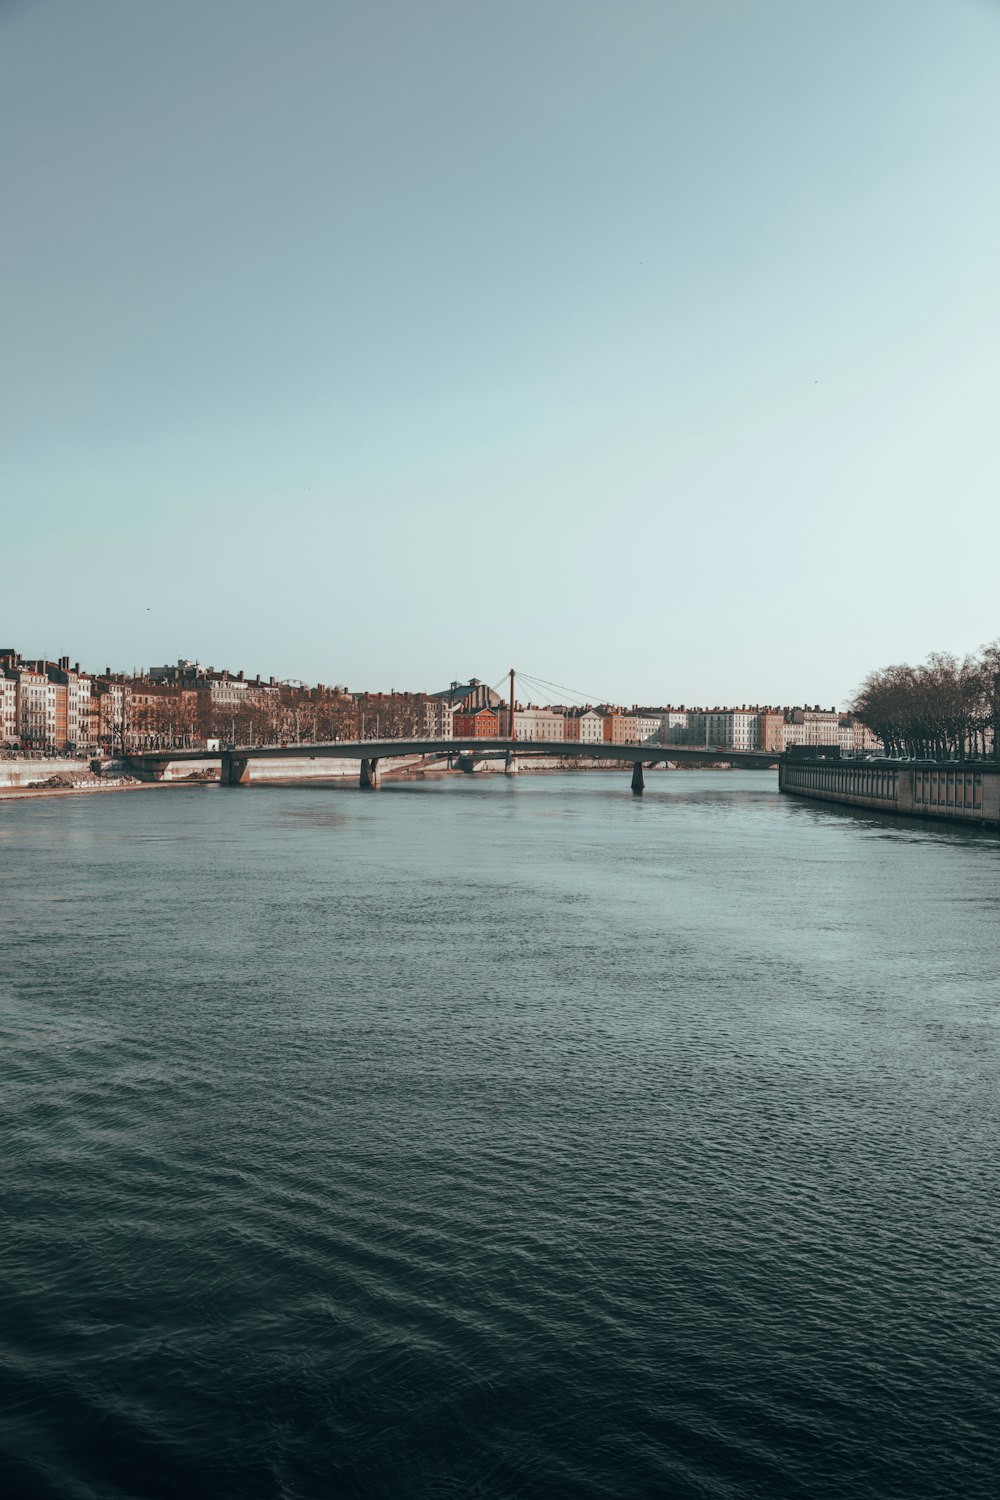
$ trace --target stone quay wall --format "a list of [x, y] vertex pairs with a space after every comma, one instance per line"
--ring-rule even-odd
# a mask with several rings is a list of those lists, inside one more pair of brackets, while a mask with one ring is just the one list
[[45, 757], [33, 758], [18, 757], [10, 759], [0, 759], [0, 788], [24, 788], [56, 778], [68, 783], [81, 783], [96, 780], [90, 769], [89, 759], [65, 757]]
[[783, 793], [908, 816], [970, 823], [981, 827], [1000, 828], [1000, 765], [976, 762], [913, 766], [888, 761], [848, 762], [795, 761], [782, 763], [779, 768], [779, 787]]

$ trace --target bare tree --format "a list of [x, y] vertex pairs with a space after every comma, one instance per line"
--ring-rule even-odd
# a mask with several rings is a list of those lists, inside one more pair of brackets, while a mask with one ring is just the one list
[[850, 710], [882, 740], [889, 754], [904, 754], [915, 758], [944, 759], [984, 753], [989, 747], [996, 751], [1000, 721], [1000, 641], [983, 649], [981, 656], [958, 658], [949, 653], [933, 652], [924, 663], [915, 667], [903, 664], [890, 666], [870, 674], [860, 686]]

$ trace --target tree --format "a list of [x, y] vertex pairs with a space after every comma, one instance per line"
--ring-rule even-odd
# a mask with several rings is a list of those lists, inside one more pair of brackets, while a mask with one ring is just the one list
[[947, 652], [932, 652], [925, 663], [915, 667], [904, 664], [890, 666], [869, 674], [854, 697], [850, 710], [882, 740], [888, 753], [928, 759], [945, 759], [983, 753], [1000, 745], [1000, 641], [995, 643], [978, 656], [959, 659]]

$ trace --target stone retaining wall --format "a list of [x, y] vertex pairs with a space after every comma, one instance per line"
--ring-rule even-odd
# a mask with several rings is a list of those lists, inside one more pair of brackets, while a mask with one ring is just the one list
[[89, 782], [95, 779], [90, 769], [90, 761], [66, 757], [29, 759], [22, 758], [0, 759], [0, 787], [23, 788], [37, 782], [47, 782], [56, 777], [69, 782]]
[[779, 769], [779, 787], [783, 793], [906, 815], [949, 820], [1000, 828], [1000, 766], [975, 762], [913, 767], [889, 761], [849, 762], [784, 762]]

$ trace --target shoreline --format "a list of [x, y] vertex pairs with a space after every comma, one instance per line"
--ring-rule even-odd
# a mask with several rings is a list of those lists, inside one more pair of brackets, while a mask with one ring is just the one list
[[[83, 796], [106, 795], [112, 792], [158, 792], [168, 787], [186, 790], [196, 790], [209, 786], [219, 786], [219, 781], [178, 781], [119, 781], [111, 786], [103, 786], [98, 781], [77, 786], [0, 786], [0, 802], [18, 802], [57, 796]], [[354, 777], [323, 777], [296, 777], [283, 780], [251, 781], [242, 791], [257, 786], [347, 786], [357, 791], [357, 782]], [[471, 772], [442, 769], [442, 771], [399, 771], [384, 778], [384, 784], [400, 781], [444, 780], [445, 776], [468, 779]], [[622, 768], [617, 765], [541, 765], [519, 768], [518, 775], [557, 775], [565, 771], [604, 771]], [[729, 771], [730, 765], [672, 766], [677, 771]], [[499, 772], [485, 772], [494, 775]]]
[[188, 782], [178, 781], [120, 783], [112, 785], [88, 784], [65, 787], [0, 787], [0, 801], [13, 801], [33, 799], [154, 790], [170, 787], [191, 789], [197, 787], [217, 784], [202, 782]]
[[[195, 789], [220, 786], [219, 780], [200, 780], [171, 779], [162, 781], [118, 780], [104, 784], [99, 780], [66, 786], [21, 787], [0, 785], [0, 802], [157, 790], [168, 788]], [[522, 764], [517, 775], [546, 775], [595, 770], [621, 774], [627, 763], [586, 763], [572, 762], [567, 765], [553, 766]], [[329, 777], [311, 777], [276, 778], [249, 783], [247, 787], [344, 786], [356, 789], [355, 776]], [[443, 767], [439, 769], [402, 770], [386, 773], [383, 783], [442, 779], [450, 777], [464, 778], [477, 774]], [[668, 768], [674, 771], [708, 770], [715, 771], [729, 771], [733, 767], [716, 763], [703, 766], [682, 764]], [[667, 770], [666, 764], [649, 770]], [[494, 771], [484, 773], [488, 775], [500, 774]]]

